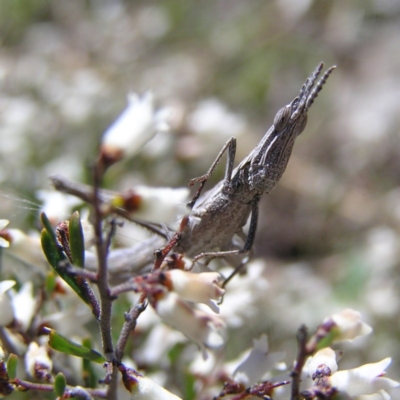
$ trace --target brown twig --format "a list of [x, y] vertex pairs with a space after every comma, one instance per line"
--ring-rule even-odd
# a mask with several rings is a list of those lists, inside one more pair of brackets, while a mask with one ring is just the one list
[[[75, 397], [79, 396], [85, 399], [92, 399], [94, 395], [94, 397], [102, 398], [106, 399], [106, 389], [97, 389], [67, 386], [64, 394], [71, 397]], [[48, 384], [36, 383], [18, 379], [19, 378], [15, 378], [11, 383], [26, 390], [34, 390], [39, 391], [54, 392], [54, 384]]]
[[311, 354], [307, 348], [308, 332], [306, 325], [302, 325], [299, 329], [297, 333], [298, 349], [298, 353], [294, 367], [291, 373], [292, 383], [291, 400], [299, 400], [301, 373], [307, 358]]
[[[93, 196], [94, 222], [93, 222], [96, 240], [96, 246], [98, 261], [97, 283], [100, 295], [100, 316], [99, 323], [102, 342], [103, 352], [107, 360], [114, 363], [114, 351], [111, 330], [112, 305], [113, 299], [110, 295], [110, 290], [108, 282], [107, 257], [107, 241], [103, 240], [102, 224], [101, 201], [99, 197], [99, 190], [102, 178], [102, 167], [97, 163], [94, 168]], [[116, 383], [118, 371], [114, 368], [111, 381], [107, 391], [107, 399], [112, 400], [117, 400], [117, 387]]]
[[147, 307], [146, 296], [143, 292], [139, 299], [137, 304], [133, 307], [132, 307], [128, 313], [125, 313], [125, 322], [122, 328], [116, 347], [115, 354], [117, 362], [120, 362], [123, 356], [123, 353], [130, 334], [134, 330], [136, 326], [137, 320], [140, 315]]

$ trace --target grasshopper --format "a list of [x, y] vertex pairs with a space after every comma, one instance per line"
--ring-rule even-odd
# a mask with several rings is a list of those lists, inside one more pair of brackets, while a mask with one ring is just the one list
[[[237, 167], [233, 170], [236, 148], [236, 139], [233, 137], [228, 140], [205, 175], [191, 180], [189, 184], [201, 183], [193, 199], [188, 205], [191, 209], [187, 223], [176, 246], [177, 251], [193, 258], [193, 263], [203, 257], [224, 257], [233, 264], [232, 256], [249, 252], [253, 245], [257, 228], [258, 214], [258, 204], [262, 196], [274, 189], [286, 169], [296, 137], [305, 129], [307, 121], [307, 113], [335, 66], [330, 67], [317, 82], [324, 65], [322, 61], [311, 74], [302, 87], [298, 96], [278, 111], [271, 126], [259, 143]], [[206, 182], [210, 177], [227, 150], [227, 160], [224, 179], [213, 188], [200, 197], [203, 188]], [[247, 236], [243, 233], [243, 228], [251, 214]]]
[[[258, 144], [242, 162], [234, 169], [234, 162], [236, 150], [236, 138], [230, 138], [221, 150], [206, 174], [191, 180], [188, 185], [199, 183], [199, 187], [189, 204], [190, 212], [178, 235], [171, 239], [166, 248], [170, 249], [174, 246], [174, 250], [193, 259], [193, 264], [198, 260], [205, 257], [225, 257], [230, 264], [237, 267], [225, 283], [230, 279], [243, 264], [238, 255], [248, 253], [252, 248], [256, 233], [258, 217], [258, 204], [263, 194], [268, 193], [275, 188], [287, 166], [296, 137], [305, 129], [307, 121], [307, 113], [335, 66], [330, 67], [318, 81], [324, 65], [320, 63], [303, 85], [298, 96], [276, 113], [273, 124]], [[155, 242], [153, 237], [148, 241], [130, 249], [116, 250], [114, 262], [111, 252], [110, 259], [110, 275], [124, 275], [133, 269], [137, 271], [149, 265], [153, 257], [154, 243], [161, 243], [160, 238]], [[92, 202], [92, 187], [70, 182], [58, 175], [51, 178], [55, 189], [80, 197], [84, 201]], [[227, 159], [224, 179], [213, 188], [201, 195], [204, 185], [214, 171], [226, 151]], [[166, 238], [173, 232], [169, 229], [163, 233], [156, 228], [156, 223], [139, 223]], [[140, 254], [140, 261], [134, 262], [127, 268], [120, 264]], [[111, 195], [101, 190], [100, 195], [102, 201], [106, 201]], [[247, 236], [242, 230], [251, 215]], [[121, 209], [122, 217], [126, 218], [125, 211]], [[92, 267], [97, 268], [94, 261]]]

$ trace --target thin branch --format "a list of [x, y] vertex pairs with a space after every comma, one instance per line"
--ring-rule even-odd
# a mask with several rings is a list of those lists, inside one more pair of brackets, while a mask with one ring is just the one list
[[293, 369], [291, 373], [292, 383], [291, 400], [299, 400], [300, 386], [301, 373], [307, 358], [310, 354], [307, 348], [308, 331], [306, 326], [302, 325], [299, 329], [297, 333], [298, 349], [298, 353], [296, 361]]
[[125, 347], [131, 333], [136, 327], [137, 320], [142, 312], [146, 309], [147, 305], [146, 298], [146, 294], [142, 293], [139, 299], [137, 304], [131, 308], [129, 312], [125, 314], [125, 322], [123, 326], [117, 343], [115, 352], [117, 363], [121, 361]]
[[[104, 398], [105, 400], [107, 397], [105, 389], [97, 389], [66, 386], [65, 394], [71, 397], [76, 396], [80, 396], [86, 399], [92, 399], [92, 397]], [[23, 380], [17, 378], [9, 382], [26, 390], [34, 390], [39, 391], [54, 392], [54, 384], [48, 384], [36, 383]]]
[[[59, 175], [55, 175], [50, 177], [51, 182], [56, 190], [68, 194], [70, 194], [79, 198], [85, 202], [91, 204], [93, 203], [93, 190], [91, 186], [71, 181]], [[134, 223], [167, 240], [169, 239], [169, 229], [159, 224], [146, 222], [133, 218], [130, 212], [122, 208], [117, 207], [113, 207], [112, 212], [129, 221]], [[98, 199], [103, 203], [110, 203], [120, 193], [102, 189], [98, 191]]]
[[[112, 304], [113, 300], [110, 294], [110, 290], [108, 282], [107, 259], [107, 242], [103, 241], [102, 222], [102, 214], [100, 209], [101, 203], [99, 196], [99, 191], [102, 175], [101, 171], [102, 167], [97, 163], [94, 168], [93, 196], [94, 220], [94, 228], [96, 240], [96, 246], [98, 261], [97, 283], [100, 295], [100, 307], [101, 309], [99, 322], [102, 341], [103, 352], [105, 356], [110, 362], [114, 362], [114, 352], [111, 331]], [[117, 388], [116, 383], [118, 370], [114, 368], [111, 381], [107, 391], [107, 399], [112, 400], [117, 400]]]
[[112, 297], [116, 297], [121, 294], [127, 292], [132, 291], [136, 292], [140, 289], [138, 289], [138, 285], [133, 281], [133, 279], [128, 280], [128, 281], [113, 287], [110, 291], [111, 298]]

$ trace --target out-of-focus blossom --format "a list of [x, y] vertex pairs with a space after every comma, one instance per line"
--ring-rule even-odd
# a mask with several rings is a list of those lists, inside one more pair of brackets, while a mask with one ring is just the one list
[[1, 232], [9, 223], [9, 221], [4, 219], [0, 219], [0, 247], [5, 247], [5, 248], [9, 247], [9, 241], [5, 239], [5, 238], [1, 236]]
[[219, 307], [213, 302], [210, 300], [217, 300], [226, 292], [218, 285], [218, 281], [221, 276], [218, 272], [213, 272], [195, 273], [174, 269], [163, 273], [166, 277], [165, 285], [171, 290], [178, 294], [183, 300], [199, 303], [203, 303], [207, 305], [215, 312], [219, 313]]
[[52, 361], [49, 357], [45, 346], [40, 346], [35, 342], [31, 342], [28, 347], [27, 351], [25, 355], [25, 367], [28, 374], [34, 378], [41, 380], [47, 380], [47, 381], [51, 379], [51, 373], [53, 365]]
[[[322, 367], [325, 375], [330, 375], [338, 370], [336, 359], [336, 355], [334, 350], [328, 347], [320, 350], [312, 357], [308, 358], [305, 369], [308, 371], [308, 375], [312, 378], [317, 374]], [[329, 371], [325, 370], [325, 368], [329, 368]]]
[[169, 187], [154, 188], [146, 186], [138, 186], [132, 191], [115, 196], [112, 200], [113, 207], [121, 207], [131, 212], [134, 217], [139, 219], [155, 221], [161, 223], [165, 223], [173, 221], [186, 210], [186, 204], [189, 193], [189, 188], [167, 188]]
[[358, 337], [367, 335], [372, 332], [372, 328], [368, 325], [363, 322], [362, 319], [361, 314], [357, 311], [350, 309], [346, 309], [341, 312], [333, 315], [324, 322], [331, 321], [335, 324], [335, 326], [338, 330], [337, 336], [334, 338], [334, 342], [347, 341], [351, 341]]
[[385, 393], [385, 390], [399, 386], [400, 383], [391, 379], [384, 377], [385, 370], [391, 362], [391, 358], [386, 358], [376, 363], [366, 364], [354, 369], [339, 371], [335, 372], [329, 379], [331, 385], [338, 390], [345, 392], [351, 397], [365, 395], [369, 395], [380, 392]]
[[83, 201], [74, 196], [62, 193], [57, 191], [43, 190], [38, 190], [35, 194], [38, 199], [43, 202], [40, 211], [45, 213], [54, 227], [61, 221], [69, 217], [73, 208], [82, 203]]
[[[189, 126], [196, 134], [203, 135], [209, 135], [213, 137], [219, 136], [224, 138], [223, 141], [232, 136], [237, 137], [244, 133], [247, 125], [246, 121], [242, 116], [230, 112], [225, 105], [220, 100], [213, 98], [200, 102], [189, 118]], [[213, 146], [215, 146], [215, 142], [213, 142]]]
[[34, 316], [36, 310], [37, 302], [33, 293], [33, 285], [30, 280], [22, 285], [19, 291], [17, 292], [14, 291], [10, 292], [12, 300], [12, 305], [14, 310], [14, 314], [15, 318], [19, 323], [24, 331], [29, 327]]
[[17, 283], [11, 280], [0, 281], [0, 308], [1, 312], [0, 313], [0, 326], [6, 326], [12, 322], [14, 318], [14, 313], [11, 300], [7, 292], [10, 289]]
[[123, 365], [122, 364], [119, 368], [122, 374], [122, 378], [124, 385], [129, 392], [130, 390], [132, 397], [130, 398], [137, 400], [148, 400], [152, 399], [163, 400], [181, 400], [179, 397], [173, 394], [162, 387], [150, 379], [141, 375], [134, 370]]
[[137, 154], [146, 143], [153, 138], [157, 131], [168, 129], [166, 112], [162, 110], [158, 112], [154, 112], [153, 97], [151, 92], [147, 92], [141, 97], [132, 92], [128, 97], [128, 106], [111, 126], [104, 133], [101, 145], [101, 156], [106, 165], [110, 165], [125, 157], [129, 157]]
[[223, 339], [218, 330], [225, 325], [222, 319], [214, 315], [210, 315], [200, 310], [195, 309], [191, 307], [187, 303], [180, 299], [176, 293], [172, 292], [168, 292], [160, 296], [157, 300], [153, 300], [152, 304], [158, 314], [164, 322], [181, 332], [191, 340], [198, 344], [202, 351], [204, 359], [207, 357], [206, 348], [217, 348], [223, 346]]
[[247, 387], [253, 385], [261, 380], [265, 374], [284, 358], [285, 354], [282, 352], [268, 353], [268, 342], [267, 335], [262, 334], [259, 339], [253, 339], [253, 343], [254, 347], [246, 357], [236, 369], [233, 374], [235, 381], [243, 384]]
[[47, 269], [48, 262], [45, 259], [41, 246], [39, 235], [35, 231], [31, 234], [26, 234], [20, 230], [16, 229], [5, 229], [0, 232], [0, 237], [7, 241], [10, 246], [7, 252], [16, 258], [27, 264], [37, 266], [44, 273]]

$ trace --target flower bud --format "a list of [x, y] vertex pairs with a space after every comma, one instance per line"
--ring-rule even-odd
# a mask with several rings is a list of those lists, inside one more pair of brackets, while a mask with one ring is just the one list
[[308, 360], [307, 364], [308, 374], [313, 380], [316, 376], [321, 375], [330, 375], [338, 370], [338, 366], [336, 360], [336, 355], [334, 350], [328, 347], [320, 350], [312, 357]]
[[25, 363], [26, 371], [34, 378], [40, 380], [44, 380], [49, 381], [51, 378], [51, 372], [53, 364], [51, 360], [48, 356], [46, 348], [44, 346], [40, 346], [35, 342], [30, 342], [27, 352], [25, 356]]
[[152, 399], [163, 400], [181, 400], [179, 397], [173, 394], [162, 387], [150, 379], [141, 375], [133, 369], [125, 366], [122, 364], [118, 367], [122, 374], [122, 379], [125, 387], [128, 391], [132, 393], [133, 397], [132, 398], [136, 400], [148, 400]]

